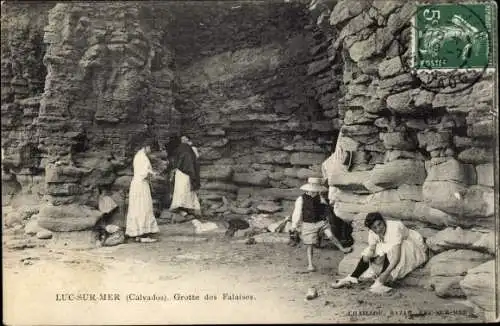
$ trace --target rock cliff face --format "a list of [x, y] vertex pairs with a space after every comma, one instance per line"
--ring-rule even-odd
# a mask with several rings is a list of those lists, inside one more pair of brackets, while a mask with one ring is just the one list
[[39, 114], [40, 100], [44, 90], [46, 68], [42, 62], [46, 47], [43, 43], [43, 29], [48, 20], [47, 13], [52, 5], [42, 4], [31, 9], [30, 4], [21, 3], [11, 8], [2, 4], [1, 45], [1, 106], [2, 123], [1, 128], [2, 146], [2, 204], [11, 204], [12, 197], [16, 192], [20, 196], [30, 197], [36, 202], [43, 192], [43, 178], [40, 173], [40, 153], [38, 149], [38, 139], [39, 135], [36, 120]]
[[[432, 242], [438, 229], [450, 228], [440, 232], [464, 232], [461, 228], [468, 228], [469, 237], [480, 238], [490, 230], [494, 230], [494, 197], [495, 115], [492, 102], [494, 85], [492, 75], [480, 72], [480, 81], [471, 84], [472, 76], [465, 77], [455, 88], [464, 90], [451, 93], [452, 87], [440, 88], [426, 84], [425, 78], [413, 74], [410, 69], [412, 28], [410, 19], [416, 10], [413, 3], [401, 1], [315, 1], [316, 15], [326, 17], [321, 23], [324, 28], [334, 28], [338, 32], [332, 41], [333, 52], [341, 54], [344, 62], [342, 97], [338, 107], [342, 124], [339, 142], [346, 150], [354, 151], [353, 166], [350, 171], [330, 171], [329, 184], [339, 188], [334, 211], [343, 219], [354, 220], [355, 238], [359, 239], [354, 255], [365, 245], [367, 231], [362, 224], [365, 214], [377, 210], [387, 217], [403, 220], [407, 226], [417, 229]], [[444, 251], [442, 247], [431, 246], [437, 255], [427, 265], [430, 276], [428, 284], [441, 296], [464, 296], [459, 282], [467, 293], [472, 286], [463, 278], [467, 271], [494, 257], [460, 237], [450, 236]], [[339, 271], [349, 273], [356, 262], [349, 254], [339, 267]], [[464, 272], [445, 270], [451, 264], [464, 267]], [[463, 255], [455, 250], [466, 248]]]
[[[173, 56], [167, 44], [163, 44], [165, 26], [170, 21], [166, 12], [157, 19], [151, 8], [125, 3], [108, 4], [61, 3], [54, 6], [34, 6], [30, 8], [7, 5], [4, 13], [10, 24], [2, 27], [2, 35], [12, 36], [2, 43], [2, 64], [12, 76], [2, 76], [2, 83], [9, 82], [10, 88], [2, 84], [2, 98], [8, 101], [2, 108], [2, 115], [7, 117], [2, 128], [2, 147], [5, 157], [2, 163], [8, 177], [13, 172], [18, 181], [23, 174], [38, 179], [45, 175], [42, 190], [44, 205], [54, 205], [68, 208], [68, 214], [44, 214], [47, 210], [40, 210], [39, 222], [56, 231], [72, 231], [90, 227], [83, 217], [81, 226], [69, 220], [66, 226], [65, 218], [77, 214], [79, 204], [83, 212], [93, 211], [91, 215], [99, 217], [97, 209], [99, 195], [105, 193], [113, 194], [116, 201], [124, 203], [132, 170], [130, 166], [137, 140], [152, 134], [163, 143], [173, 134], [178, 133], [180, 116], [174, 107], [172, 92], [173, 73], [171, 68]], [[25, 10], [26, 20], [17, 20], [18, 10]], [[26, 38], [31, 42], [21, 46], [20, 40]], [[33, 16], [37, 24], [30, 21]]]

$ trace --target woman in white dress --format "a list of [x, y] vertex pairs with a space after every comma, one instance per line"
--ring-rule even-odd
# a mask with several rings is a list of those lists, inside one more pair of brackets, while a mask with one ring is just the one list
[[133, 170], [134, 174], [131, 183], [129, 193], [129, 200], [128, 211], [126, 221], [126, 235], [130, 237], [134, 237], [137, 242], [154, 242], [158, 240], [150, 237], [151, 234], [158, 233], [159, 229], [157, 223], [153, 210], [153, 204], [150, 187], [148, 179], [149, 175], [158, 175], [153, 170], [149, 159], [147, 155], [151, 152], [151, 146], [148, 144], [140, 149], [135, 155], [133, 161]]
[[[349, 284], [353, 284], [358, 283], [358, 278], [363, 275], [368, 271], [373, 272], [377, 277], [370, 289], [371, 292], [380, 293], [388, 292], [392, 289], [384, 284], [388, 282], [403, 278], [412, 271], [423, 264], [427, 261], [427, 248], [423, 238], [417, 231], [409, 229], [400, 221], [386, 221], [379, 212], [368, 213], [365, 219], [365, 226], [369, 228], [368, 243], [368, 247], [363, 251], [362, 256], [352, 274], [344, 278], [339, 280], [332, 284], [332, 288], [339, 288]], [[377, 266], [382, 265], [379, 273], [376, 272]]]

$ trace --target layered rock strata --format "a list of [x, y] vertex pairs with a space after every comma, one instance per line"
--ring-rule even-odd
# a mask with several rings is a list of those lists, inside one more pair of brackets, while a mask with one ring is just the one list
[[[336, 215], [348, 220], [354, 220], [356, 238], [365, 239], [367, 230], [361, 225], [365, 214], [371, 211], [378, 211], [388, 218], [403, 220], [408, 226], [418, 230], [427, 237], [435, 256], [430, 259], [427, 268], [429, 279], [428, 285], [440, 296], [464, 296], [463, 283], [470, 293], [477, 294], [463, 277], [470, 271], [494, 257], [472, 243], [494, 229], [495, 202], [494, 197], [495, 117], [493, 103], [494, 81], [490, 73], [482, 72], [478, 82], [466, 84], [470, 79], [465, 78], [463, 84], [457, 85], [458, 92], [450, 93], [451, 88], [436, 89], [424, 84], [426, 79], [411, 72], [410, 49], [412, 33], [411, 18], [416, 9], [413, 3], [401, 1], [315, 1], [323, 4], [322, 15], [328, 17], [330, 26], [339, 30], [337, 37], [333, 40], [333, 51], [342, 55], [344, 63], [342, 96], [339, 106], [342, 135], [338, 142], [346, 149], [354, 152], [354, 164], [349, 172], [330, 172], [329, 183], [340, 189], [335, 204]], [[462, 239], [442, 245], [436, 245], [436, 232], [445, 229], [469, 233], [469, 240]], [[348, 273], [356, 262], [349, 254], [339, 267], [339, 272]], [[453, 272], [439, 267], [451, 265], [464, 267]], [[357, 255], [365, 244], [361, 239], [357, 244], [353, 255]], [[491, 309], [487, 304], [480, 308]], [[473, 302], [482, 302], [476, 297]]]
[[321, 176], [320, 164], [328, 155], [338, 129], [336, 103], [340, 77], [334, 67], [336, 63], [328, 54], [329, 39], [312, 21], [303, 5], [268, 2], [257, 5], [246, 3], [236, 6], [228, 4], [212, 4], [189, 8], [189, 14], [177, 15], [171, 35], [176, 57], [176, 74], [178, 81], [177, 108], [183, 113], [183, 133], [190, 136], [200, 152], [202, 184], [200, 194], [205, 212], [232, 216], [268, 212], [262, 209], [267, 202], [283, 207], [277, 214], [290, 214], [293, 201], [301, 192], [297, 190], [309, 176]]

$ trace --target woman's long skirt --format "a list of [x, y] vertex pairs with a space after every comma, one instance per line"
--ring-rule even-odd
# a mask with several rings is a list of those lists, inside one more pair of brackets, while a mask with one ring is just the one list
[[152, 198], [149, 184], [147, 180], [133, 178], [131, 184], [129, 192], [129, 202], [126, 223], [126, 235], [133, 237], [141, 236], [150, 233], [158, 233], [159, 229], [154, 215]]
[[175, 175], [174, 188], [170, 210], [174, 210], [178, 208], [192, 209], [196, 211], [200, 211], [200, 205], [198, 197], [195, 191], [194, 192], [191, 188], [190, 176], [184, 173], [178, 169], [175, 169]]

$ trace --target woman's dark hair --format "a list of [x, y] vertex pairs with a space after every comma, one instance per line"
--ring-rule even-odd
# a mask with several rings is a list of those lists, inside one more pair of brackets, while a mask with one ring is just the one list
[[154, 136], [149, 133], [141, 132], [138, 133], [134, 135], [133, 135], [130, 141], [130, 145], [133, 152], [136, 152], [142, 148], [147, 147], [145, 146], [150, 146], [152, 151], [158, 150], [158, 143]]
[[366, 215], [366, 216], [364, 224], [366, 227], [371, 228], [372, 225], [378, 220], [382, 221], [385, 225], [385, 221], [381, 214], [378, 212], [371, 212]]
[[165, 146], [165, 150], [166, 150], [169, 156], [173, 155], [181, 143], [181, 137], [179, 136], [175, 136], [171, 138]]

